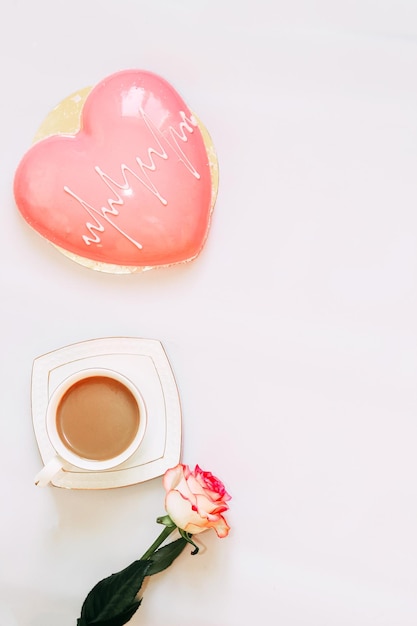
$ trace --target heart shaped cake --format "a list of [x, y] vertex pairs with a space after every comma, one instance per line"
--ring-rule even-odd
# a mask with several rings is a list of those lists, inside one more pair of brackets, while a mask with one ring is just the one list
[[206, 240], [217, 191], [218, 175], [216, 154], [207, 131], [170, 84], [156, 74], [140, 70], [125, 70], [109, 76], [94, 87], [74, 94], [58, 105], [41, 126], [34, 144], [24, 156], [15, 173], [14, 190], [17, 207], [27, 222], [39, 233], [72, 259], [91, 268], [116, 273], [132, 272], [189, 261], [198, 255]]

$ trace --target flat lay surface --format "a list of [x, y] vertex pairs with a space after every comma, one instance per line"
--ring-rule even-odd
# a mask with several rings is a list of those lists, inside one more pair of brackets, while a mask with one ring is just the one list
[[[85, 596], [96, 582], [139, 558], [156, 537], [155, 519], [164, 513], [161, 471], [139, 473], [122, 488], [37, 488], [33, 482], [47, 452], [35, 435], [38, 414], [32, 415], [32, 365], [37, 358], [93, 340], [111, 340], [120, 367], [137, 368], [123, 359], [125, 342], [147, 339], [160, 341], [170, 366], [173, 418], [160, 418], [168, 406], [144, 359], [138, 367], [151, 389], [154, 439], [147, 442], [150, 462], [160, 457], [164, 428], [175, 425], [166, 445], [178, 446], [180, 410], [183, 463], [198, 465], [220, 477], [230, 494], [229, 537], [219, 540], [211, 530], [199, 535], [200, 554], [190, 557], [188, 546], [168, 570], [151, 579], [132, 626], [247, 626], [256, 622], [289, 626], [416, 626], [417, 419], [417, 6], [413, 0], [333, 3], [328, 0], [284, 2], [133, 1], [21, 0], [0, 8], [0, 61], [3, 87], [0, 105], [1, 295], [2, 357], [1, 361], [0, 478], [0, 624], [7, 626], [75, 626]], [[13, 186], [15, 171], [49, 112], [71, 94], [90, 87], [117, 71], [134, 68], [156, 73], [172, 85], [209, 132], [219, 159], [219, 188], [208, 237], [196, 260], [134, 274], [104, 273], [76, 263], [31, 229], [16, 208]]]

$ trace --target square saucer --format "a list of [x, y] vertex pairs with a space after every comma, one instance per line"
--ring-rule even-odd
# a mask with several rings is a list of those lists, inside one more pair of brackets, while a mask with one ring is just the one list
[[33, 362], [31, 395], [34, 432], [42, 460], [45, 465], [55, 456], [46, 428], [46, 412], [49, 399], [56, 387], [68, 376], [78, 371], [90, 368], [108, 368], [119, 372], [128, 378], [137, 386], [143, 397], [147, 408], [147, 426], [143, 440], [137, 451], [125, 462], [110, 470], [100, 471], [85, 471], [65, 462], [63, 470], [53, 478], [52, 484], [57, 487], [72, 489], [104, 489], [126, 486], [146, 481], [164, 474], [167, 469], [174, 466], [180, 461], [181, 447], [181, 408], [179, 394], [172, 369], [164, 349], [160, 341], [152, 339], [117, 337], [110, 337], [85, 341], [67, 346], [38, 357]]

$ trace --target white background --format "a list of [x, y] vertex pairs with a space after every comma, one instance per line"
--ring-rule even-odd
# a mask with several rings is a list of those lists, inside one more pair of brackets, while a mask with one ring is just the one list
[[[417, 410], [417, 5], [414, 0], [270, 1], [14, 0], [0, 8], [0, 190], [1, 220], [0, 624], [6, 626], [74, 626], [85, 595], [98, 580], [140, 557], [159, 531], [154, 519], [164, 512], [161, 479], [117, 490], [95, 492], [34, 488], [33, 477], [41, 465], [30, 416], [30, 378], [34, 357], [76, 341], [107, 336], [135, 336], [161, 339], [175, 371], [183, 405], [183, 461], [217, 473], [232, 494], [229, 537], [220, 541], [213, 532], [200, 536], [207, 549], [194, 558], [186, 551], [167, 572], [152, 579], [133, 624], [184, 626], [248, 626], [254, 623], [287, 626], [414, 626], [417, 622], [416, 462]], [[64, 97], [116, 71], [134, 67], [154, 71], [170, 81], [212, 134], [220, 162], [220, 188], [209, 238], [201, 256], [190, 265], [129, 276], [98, 274], [67, 259], [28, 227], [15, 208], [12, 189], [15, 168], [47, 113]]]

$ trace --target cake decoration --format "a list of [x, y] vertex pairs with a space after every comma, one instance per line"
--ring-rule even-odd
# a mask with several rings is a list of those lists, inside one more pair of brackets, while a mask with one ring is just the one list
[[125, 70], [109, 76], [92, 89], [83, 89], [64, 100], [49, 114], [36, 135], [35, 143], [24, 156], [16, 171], [14, 189], [17, 207], [27, 222], [41, 235], [72, 259], [93, 269], [118, 273], [132, 272], [189, 261], [199, 254], [207, 238], [218, 185], [218, 166], [213, 144], [206, 129], [171, 85], [164, 79], [150, 72], [141, 70]]

